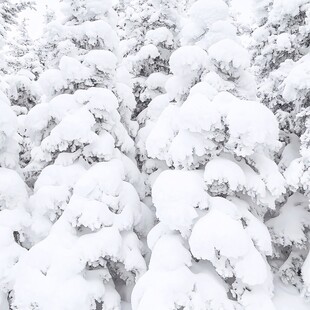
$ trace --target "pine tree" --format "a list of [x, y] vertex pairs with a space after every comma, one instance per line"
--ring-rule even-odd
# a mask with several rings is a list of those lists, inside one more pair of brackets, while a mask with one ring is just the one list
[[24, 132], [23, 119], [30, 109], [41, 101], [41, 92], [36, 80], [42, 69], [36, 50], [35, 42], [33, 41], [28, 32], [28, 22], [24, 17], [19, 24], [13, 26], [11, 30], [11, 35], [8, 36], [6, 47], [3, 53], [4, 64], [3, 71], [3, 91], [10, 100], [12, 107], [18, 118], [18, 122], [20, 125], [18, 128], [18, 140], [20, 147], [20, 157], [19, 161], [22, 168], [26, 166], [29, 162], [30, 158], [31, 142]]
[[307, 233], [309, 226], [309, 216], [308, 205], [309, 197], [307, 184], [309, 167], [308, 152], [309, 147], [308, 110], [309, 87], [307, 83], [309, 72], [308, 68], [310, 63], [308, 54], [309, 26], [308, 18], [310, 11], [310, 2], [306, 0], [289, 2], [273, 1], [259, 1], [258, 27], [253, 33], [254, 63], [257, 67], [256, 71], [259, 84], [259, 96], [266, 105], [271, 108], [276, 115], [280, 125], [282, 142], [283, 146], [278, 153], [279, 167], [283, 171], [289, 186], [289, 191], [282, 197], [282, 202], [272, 214], [268, 224], [274, 243], [274, 250], [272, 264], [283, 282], [296, 287], [308, 298], [310, 290], [310, 270], [307, 256], [309, 251], [309, 237]]
[[122, 39], [122, 54], [126, 57], [126, 61], [134, 78], [134, 92], [137, 102], [136, 115], [146, 108], [152, 99], [164, 92], [164, 83], [169, 73], [169, 65], [168, 63], [171, 53], [179, 46], [178, 35], [181, 25], [182, 14], [184, 9], [184, 5], [181, 1], [153, 0], [142, 1], [140, 0], [129, 1], [123, 0], [120, 6], [125, 8], [122, 15], [120, 26], [120, 35]]
[[148, 244], [152, 251], [149, 268], [135, 286], [132, 297], [133, 309], [237, 309], [275, 309], [271, 299], [273, 290], [272, 273], [266, 258], [272, 254], [271, 237], [264, 222], [266, 215], [276, 207], [277, 200], [285, 191], [285, 182], [273, 158], [275, 152], [279, 148], [277, 120], [269, 109], [255, 100], [255, 83], [248, 69], [251, 58], [240, 44], [229, 15], [229, 9], [224, 1], [212, 0], [199, 0], [191, 6], [181, 39], [184, 45], [175, 51], [170, 58], [170, 69], [173, 75], [165, 84], [170, 103], [164, 108], [147, 137], [146, 148], [149, 157], [165, 162], [170, 168], [157, 176], [152, 189], [152, 197], [159, 223], [148, 234]]
[[37, 39], [36, 46], [36, 54], [38, 55], [40, 63], [44, 70], [57, 67], [62, 56], [66, 55], [69, 56], [71, 55], [71, 50], [75, 50], [74, 44], [69, 40], [67, 40], [66, 35], [67, 35], [61, 22], [61, 21], [56, 18], [56, 13], [50, 8], [47, 5], [44, 12], [43, 21], [43, 28], [42, 35]]
[[[37, 55], [35, 51], [35, 43], [30, 36], [27, 28], [28, 22], [24, 17], [19, 23], [19, 14], [27, 10], [35, 9], [33, 1], [19, 1], [13, 3], [9, 1], [2, 1], [0, 7], [4, 24], [2, 36], [5, 43], [4, 47], [1, 51], [1, 56], [2, 60], [1, 67], [2, 78], [1, 85], [1, 89], [6, 95], [10, 101], [14, 111], [19, 118], [18, 123], [22, 123], [22, 119], [23, 115], [27, 114], [30, 109], [40, 101], [41, 97], [40, 91], [35, 81], [42, 69]], [[29, 139], [24, 135], [23, 126], [18, 126], [18, 140], [19, 145], [20, 165], [23, 168], [29, 161], [29, 156], [31, 145]]]
[[1, 0], [0, 5], [0, 21], [2, 28], [1, 26], [0, 35], [0, 46], [3, 47], [7, 42], [7, 34], [10, 29], [11, 29], [12, 25], [17, 25], [18, 15], [18, 14], [26, 9], [35, 7], [34, 6], [34, 2], [32, 1], [23, 0], [15, 2], [10, 0]]
[[137, 120], [139, 124], [139, 130], [136, 138], [137, 158], [146, 186], [146, 190], [148, 197], [146, 201], [150, 201], [150, 190], [152, 181], [157, 174], [168, 167], [165, 164], [147, 156], [145, 144], [147, 136], [161, 112], [169, 102], [169, 98], [166, 92], [165, 85], [170, 76], [169, 59], [171, 55], [180, 45], [180, 36], [179, 36], [184, 15], [184, 11], [189, 2], [188, 0], [182, 1], [168, 1], [164, 0], [148, 1], [138, 1], [121, 1], [124, 11], [121, 26], [121, 37], [124, 39], [121, 41], [122, 51], [125, 56], [125, 63], [129, 65], [130, 71], [133, 77], [133, 86], [137, 104], [134, 116]]
[[24, 171], [36, 176], [27, 180], [34, 190], [29, 202], [32, 219], [31, 227], [33, 247], [17, 264], [12, 293], [12, 304], [14, 308], [83, 310], [96, 309], [120, 309], [122, 302], [130, 300], [130, 291], [136, 280], [146, 269], [143, 241], [152, 223], [152, 218], [147, 208], [142, 202], [145, 192], [135, 160], [135, 152], [133, 138], [137, 130], [137, 124], [130, 119], [135, 106], [134, 97], [126, 80], [126, 71], [121, 65], [118, 49], [119, 41], [115, 31], [116, 15], [109, 1], [80, 0], [76, 1], [66, 0], [66, 21], [56, 29], [64, 43], [74, 47], [69, 54], [60, 58], [58, 67], [46, 70], [39, 79], [45, 93], [46, 100], [32, 108], [26, 117], [27, 132], [36, 145], [32, 153], [31, 161]]
[[[16, 263], [26, 251], [28, 245], [27, 230], [30, 220], [30, 216], [26, 210], [26, 206], [28, 198], [28, 193], [26, 185], [21, 176], [18, 157], [19, 150], [17, 140], [17, 131], [18, 125], [17, 118], [8, 99], [2, 91], [0, 91], [0, 262], [0, 309], [7, 310], [11, 309], [11, 295], [13, 271]], [[9, 1], [0, 1], [0, 28], [1, 48], [7, 45], [7, 33], [12, 25], [16, 24], [17, 14], [28, 4], [14, 4]], [[1, 75], [0, 77], [1, 86], [5, 84]], [[2, 48], [1, 54], [5, 53]]]
[[38, 57], [35, 51], [35, 43], [29, 35], [27, 27], [27, 20], [23, 19], [16, 29], [14, 37], [8, 41], [8, 49], [4, 56], [5, 58], [7, 71], [4, 78], [7, 85], [5, 91], [12, 104], [14, 109], [18, 115], [25, 114], [35, 105], [40, 101], [40, 97], [41, 95], [38, 87], [35, 82], [36, 79], [42, 70]]
[[[254, 64], [256, 67], [256, 74], [258, 78], [259, 87], [258, 94], [264, 104], [271, 108], [277, 116], [279, 120], [281, 129], [287, 133], [298, 133], [298, 128], [294, 128], [298, 121], [296, 123], [296, 115], [300, 112], [302, 107], [299, 105], [291, 104], [292, 99], [287, 96], [284, 90], [285, 86], [285, 80], [297, 62], [306, 55], [308, 50], [307, 15], [309, 5], [309, 1], [299, 1], [283, 3], [279, 1], [259, 1], [257, 5], [258, 27], [254, 31], [252, 35], [254, 48], [253, 53]], [[260, 13], [265, 11], [265, 14]]]

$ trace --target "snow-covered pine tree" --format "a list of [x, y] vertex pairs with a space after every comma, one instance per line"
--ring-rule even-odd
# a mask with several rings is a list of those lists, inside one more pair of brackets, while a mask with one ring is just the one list
[[120, 26], [122, 52], [125, 56], [125, 63], [129, 66], [133, 79], [134, 91], [137, 103], [137, 107], [134, 114], [139, 124], [139, 130], [136, 139], [137, 156], [138, 162], [146, 184], [146, 191], [149, 197], [151, 183], [155, 176], [167, 167], [164, 163], [148, 157], [145, 149], [146, 138], [161, 112], [169, 104], [169, 99], [165, 89], [165, 85], [170, 76], [169, 59], [171, 55], [180, 45], [180, 39], [179, 35], [184, 17], [186, 7], [190, 1], [186, 0], [182, 1], [169, 1], [165, 0], [147, 1], [136, 0], [134, 1], [129, 1], [123, 0], [120, 7], [124, 7]]
[[26, 114], [29, 110], [31, 108], [39, 102], [41, 94], [35, 81], [42, 70], [42, 68], [35, 50], [35, 43], [29, 35], [27, 27], [27, 20], [23, 19], [19, 24], [17, 28], [13, 30], [14, 35], [12, 37], [8, 42], [8, 47], [4, 55], [4, 57], [6, 64], [5, 75], [4, 79], [6, 83], [5, 92], [10, 100], [17, 115]]
[[287, 132], [291, 133], [297, 130], [296, 125], [296, 116], [301, 110], [300, 105], [291, 104], [292, 99], [288, 98], [284, 91], [285, 85], [284, 81], [297, 62], [308, 53], [308, 18], [310, 1], [306, 0], [296, 1], [292, 2], [288, 1], [273, 0], [260, 0], [257, 4], [256, 14], [258, 27], [254, 30], [252, 35], [253, 41], [253, 57], [256, 74], [258, 81], [258, 95], [264, 103], [276, 114], [280, 124], [280, 128]]
[[122, 54], [126, 57], [126, 61], [134, 78], [134, 92], [137, 102], [136, 115], [146, 108], [152, 99], [158, 95], [164, 93], [164, 84], [169, 73], [169, 66], [168, 62], [171, 54], [179, 45], [178, 35], [181, 25], [184, 2], [175, 0], [135, 0], [131, 1], [123, 0], [120, 7], [124, 7], [120, 24], [120, 35], [122, 39]]
[[111, 1], [91, 0], [64, 0], [66, 20], [63, 25], [54, 24], [64, 41], [57, 45], [73, 47], [69, 54], [60, 58], [58, 67], [49, 69], [42, 74], [39, 80], [46, 94], [46, 100], [34, 107], [27, 115], [25, 121], [28, 133], [35, 143], [30, 164], [26, 167], [26, 171], [35, 171], [38, 177], [34, 184], [34, 192], [29, 202], [32, 218], [31, 230], [35, 244], [16, 266], [15, 280], [12, 292], [12, 305], [16, 308], [59, 310], [121, 309], [121, 301], [129, 301], [131, 289], [136, 280], [146, 269], [142, 242], [152, 224], [152, 218], [147, 208], [141, 201], [145, 193], [135, 161], [135, 152], [133, 138], [137, 130], [137, 124], [131, 121], [131, 115], [135, 107], [135, 100], [127, 80], [126, 70], [120, 65], [119, 40], [115, 31], [116, 17]]
[[272, 219], [267, 222], [274, 244], [274, 251], [272, 265], [284, 283], [297, 287], [308, 298], [310, 294], [310, 273], [309, 238], [308, 231], [310, 227], [309, 198], [309, 109], [308, 104], [310, 89], [308, 84], [310, 63], [309, 52], [309, 31], [310, 1], [306, 0], [294, 1], [258, 1], [258, 27], [253, 33], [254, 60], [259, 86], [258, 94], [261, 99], [276, 115], [279, 121], [283, 146], [278, 154], [280, 170], [283, 170], [290, 190], [283, 198], [283, 202], [272, 215]]
[[276, 200], [285, 192], [285, 182], [272, 156], [279, 146], [277, 121], [272, 112], [259, 102], [250, 100], [255, 99], [255, 84], [248, 70], [250, 59], [245, 49], [239, 44], [235, 29], [230, 21], [228, 5], [222, 0], [198, 0], [190, 7], [188, 19], [182, 31], [182, 41], [184, 45], [174, 52], [170, 59], [170, 69], [173, 74], [166, 84], [169, 100], [149, 134], [146, 141], [147, 154], [152, 158], [166, 162], [170, 169], [158, 174], [152, 189], [152, 196], [159, 222], [148, 235], [148, 244], [152, 251], [148, 272], [143, 275], [134, 288], [132, 299], [133, 310], [162, 309], [252, 309], [275, 309], [271, 299], [273, 290], [272, 273], [266, 257], [272, 254], [271, 237], [264, 222], [266, 214], [275, 208]]
[[22, 0], [18, 1], [6, 0], [1, 0], [0, 5], [0, 21], [1, 25], [0, 36], [0, 46], [3, 47], [7, 42], [7, 34], [10, 29], [11, 29], [12, 25], [17, 25], [17, 18], [19, 13], [29, 8], [33, 8], [34, 2], [32, 1]]
[[40, 62], [44, 69], [48, 69], [52, 68], [57, 67], [62, 56], [64, 55], [71, 56], [71, 49], [76, 49], [70, 40], [67, 41], [67, 34], [63, 30], [62, 21], [56, 17], [56, 12], [52, 9], [46, 5], [43, 17], [43, 28], [42, 35], [37, 39], [36, 46], [36, 52], [39, 58]]
[[22, 18], [22, 22], [18, 22], [18, 14], [25, 10], [34, 8], [32, 1], [9, 1], [5, 0], [0, 2], [0, 11], [3, 27], [0, 34], [4, 45], [5, 45], [1, 51], [1, 71], [3, 76], [1, 85], [1, 89], [8, 97], [12, 104], [13, 108], [18, 115], [27, 113], [30, 108], [38, 102], [40, 96], [34, 82], [35, 76], [39, 74], [41, 69], [38, 59], [34, 52], [34, 43], [30, 37], [27, 28], [27, 20]]
[[25, 232], [29, 223], [30, 217], [26, 210], [26, 205], [28, 198], [28, 194], [26, 184], [20, 175], [20, 171], [18, 163], [18, 152], [19, 150], [17, 140], [17, 118], [10, 105], [10, 103], [4, 93], [0, 92], [0, 262], [0, 308], [4, 310], [9, 310], [10, 298], [12, 269], [21, 256], [27, 251], [23, 248], [27, 245], [27, 240]]
[[25, 136], [24, 127], [22, 124], [24, 115], [34, 106], [40, 102], [41, 98], [41, 92], [36, 81], [39, 74], [43, 70], [36, 52], [35, 43], [29, 35], [27, 21], [24, 17], [18, 25], [13, 25], [8, 36], [7, 43], [2, 54], [4, 64], [3, 69], [2, 90], [10, 100], [12, 108], [18, 117], [18, 141], [20, 145], [20, 166], [23, 167], [29, 163], [30, 156], [31, 142], [27, 136]]
[[[18, 126], [17, 117], [12, 109], [10, 101], [1, 90], [0, 93], [0, 263], [0, 309], [6, 310], [10, 309], [12, 282], [11, 283], [13, 268], [15, 264], [26, 251], [27, 241], [26, 230], [29, 223], [30, 217], [26, 210], [26, 205], [28, 198], [27, 188], [21, 176], [18, 160], [18, 154], [19, 150], [17, 140], [17, 128]], [[7, 43], [7, 33], [12, 25], [16, 23], [17, 14], [24, 6], [10, 1], [0, 1], [0, 26], [1, 50]], [[0, 77], [1, 86], [4, 84], [2, 75]]]

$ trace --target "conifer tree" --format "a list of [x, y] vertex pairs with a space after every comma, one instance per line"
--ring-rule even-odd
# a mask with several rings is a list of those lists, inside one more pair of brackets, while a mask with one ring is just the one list
[[309, 239], [307, 232], [309, 228], [309, 198], [308, 189], [309, 161], [308, 157], [309, 149], [308, 101], [310, 88], [307, 84], [308, 77], [309, 57], [308, 53], [309, 27], [310, 2], [306, 0], [287, 2], [276, 1], [258, 1], [258, 26], [253, 33], [254, 60], [259, 84], [258, 95], [266, 105], [272, 109], [278, 119], [281, 131], [281, 138], [283, 146], [278, 153], [279, 168], [283, 171], [290, 189], [283, 198], [282, 202], [272, 214], [268, 224], [274, 243], [274, 250], [272, 263], [275, 270], [283, 282], [296, 287], [308, 297], [310, 292]]
[[130, 73], [133, 75], [134, 91], [137, 103], [135, 115], [137, 115], [146, 108], [152, 99], [164, 92], [164, 83], [169, 73], [169, 66], [168, 62], [171, 54], [179, 45], [178, 35], [181, 25], [184, 5], [181, 1], [153, 0], [142, 1], [140, 0], [129, 1], [123, 0], [120, 4], [125, 8], [122, 15], [120, 26], [120, 35], [122, 39], [122, 52], [130, 69]]
[[[0, 91], [0, 263], [0, 309], [7, 310], [11, 309], [11, 300], [12, 278], [14, 266], [21, 257], [25, 253], [28, 246], [27, 229], [30, 220], [30, 216], [26, 209], [28, 194], [27, 188], [20, 171], [18, 156], [19, 151], [17, 139], [17, 130], [18, 126], [17, 117], [12, 109], [10, 101], [5, 95], [3, 91]], [[7, 44], [8, 37], [7, 34], [11, 26], [16, 24], [17, 15], [23, 8], [27, 6], [27, 3], [15, 4], [10, 1], [1, 1], [0, 6], [0, 29], [1, 55], [4, 53], [3, 49]], [[1, 85], [5, 84], [1, 74], [0, 79]]]
[[27, 133], [35, 144], [30, 163], [25, 169], [29, 176], [28, 181], [35, 191], [28, 202], [32, 217], [31, 229], [33, 246], [16, 266], [15, 271], [12, 305], [16, 308], [73, 310], [108, 309], [120, 309], [123, 302], [130, 300], [131, 289], [137, 278], [146, 270], [143, 241], [152, 223], [152, 218], [147, 208], [142, 202], [145, 192], [135, 160], [135, 152], [133, 138], [137, 130], [137, 124], [130, 119], [135, 106], [135, 100], [127, 81], [126, 71], [121, 64], [118, 39], [115, 30], [117, 16], [110, 1], [64, 0], [66, 22], [54, 25], [62, 41], [57, 46], [70, 46], [69, 53], [61, 57], [40, 76], [39, 82], [45, 92], [45, 100], [31, 109], [26, 117]]
[[229, 15], [229, 9], [225, 1], [211, 0], [198, 0], [190, 8], [187, 21], [181, 33], [183, 46], [176, 50], [170, 58], [170, 69], [173, 75], [167, 82], [166, 87], [170, 102], [164, 108], [147, 137], [146, 148], [149, 157], [165, 162], [169, 168], [158, 175], [152, 188], [152, 197], [159, 223], [148, 234], [148, 244], [152, 251], [149, 268], [134, 288], [132, 302], [133, 310], [160, 309], [275, 309], [271, 298], [273, 290], [272, 273], [266, 258], [272, 254], [271, 236], [264, 222], [266, 214], [275, 208], [277, 199], [285, 192], [285, 182], [272, 156], [279, 147], [277, 121], [271, 111], [255, 100], [256, 90], [254, 80], [248, 69], [250, 61], [248, 53], [241, 45]]

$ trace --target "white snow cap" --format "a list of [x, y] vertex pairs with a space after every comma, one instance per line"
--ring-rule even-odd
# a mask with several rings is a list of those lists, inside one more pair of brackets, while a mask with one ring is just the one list
[[228, 7], [224, 1], [220, 0], [197, 0], [191, 7], [189, 12], [190, 18], [196, 22], [201, 28], [206, 29], [210, 27], [214, 22], [221, 20], [225, 20], [227, 17], [228, 19], [229, 11]]
[[186, 232], [191, 226], [194, 219], [198, 216], [196, 208], [204, 209], [208, 207], [208, 196], [203, 187], [203, 179], [201, 173], [194, 171], [179, 171], [175, 170], [173, 171], [170, 170], [162, 172], [158, 178], [157, 178], [152, 191], [153, 197], [153, 201], [155, 205], [158, 218], [171, 229], [179, 230], [182, 232]]
[[207, 63], [207, 53], [202, 49], [196, 46], [185, 46], [178, 49], [171, 55], [170, 62], [170, 68], [173, 74], [180, 76], [184, 76], [191, 75], [195, 76], [202, 70], [204, 69]]
[[246, 49], [245, 49], [240, 45], [233, 40], [229, 39], [224, 39], [212, 45], [208, 50], [209, 55], [214, 62], [218, 63], [220, 67], [225, 69], [229, 72], [230, 67], [241, 70], [246, 69], [250, 64], [250, 58], [249, 54]]

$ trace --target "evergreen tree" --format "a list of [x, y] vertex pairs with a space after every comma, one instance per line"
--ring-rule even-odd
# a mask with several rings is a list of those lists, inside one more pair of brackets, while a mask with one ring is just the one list
[[266, 258], [272, 254], [271, 237], [264, 221], [269, 212], [275, 208], [277, 199], [285, 192], [285, 181], [272, 157], [279, 147], [277, 122], [272, 112], [259, 102], [253, 101], [256, 92], [254, 80], [248, 70], [250, 59], [246, 50], [241, 46], [229, 16], [229, 9], [224, 1], [212, 0], [199, 0], [190, 7], [188, 19], [182, 31], [181, 41], [184, 45], [174, 52], [170, 59], [170, 70], [174, 75], [165, 83], [170, 102], [164, 108], [147, 137], [146, 148], [148, 155], [152, 158], [166, 162], [170, 169], [160, 173], [153, 185], [152, 196], [159, 222], [148, 235], [148, 244], [152, 252], [148, 271], [140, 279], [134, 289], [132, 299], [133, 309], [238, 309], [275, 309], [271, 299], [273, 290], [272, 273]]
[[35, 50], [35, 43], [29, 35], [27, 27], [27, 20], [23, 19], [19, 24], [12, 39], [8, 40], [8, 49], [4, 55], [6, 63], [5, 81], [7, 85], [7, 87], [5, 91], [8, 97], [11, 101], [14, 109], [18, 115], [25, 114], [35, 105], [40, 101], [40, 96], [41, 96], [39, 88], [35, 82], [38, 76], [42, 72], [42, 68]]
[[7, 42], [7, 46], [3, 54], [4, 61], [5, 65], [3, 69], [3, 90], [10, 101], [13, 109], [18, 117], [18, 140], [20, 147], [20, 157], [19, 161], [22, 168], [28, 164], [30, 159], [31, 142], [24, 132], [23, 118], [31, 108], [40, 102], [41, 98], [41, 92], [36, 80], [42, 69], [36, 50], [35, 43], [29, 35], [27, 27], [28, 27], [27, 21], [25, 18], [11, 30], [11, 34]]
[[309, 228], [309, 197], [308, 188], [309, 162], [308, 151], [309, 147], [308, 110], [309, 87], [307, 83], [309, 72], [309, 24], [310, 2], [306, 0], [296, 1], [259, 1], [258, 6], [258, 27], [253, 33], [254, 60], [259, 84], [259, 96], [266, 105], [272, 109], [279, 121], [283, 146], [278, 154], [280, 169], [284, 172], [289, 188], [288, 193], [282, 198], [282, 202], [272, 214], [268, 224], [274, 243], [274, 249], [272, 265], [284, 283], [295, 286], [308, 297], [310, 290], [310, 270], [307, 256], [309, 251], [309, 237], [307, 232]]
[[129, 1], [123, 0], [120, 6], [125, 8], [122, 15], [120, 26], [120, 33], [122, 40], [122, 54], [126, 57], [126, 61], [134, 78], [134, 92], [137, 103], [136, 115], [146, 108], [152, 99], [158, 95], [164, 93], [164, 83], [169, 73], [169, 66], [168, 62], [171, 54], [179, 45], [178, 34], [181, 26], [182, 14], [185, 5], [180, 1], [154, 0], [143, 1], [139, 0]]
[[3, 47], [7, 42], [7, 34], [13, 25], [17, 25], [18, 15], [21, 12], [28, 8], [33, 8], [34, 2], [32, 1], [22, 0], [18, 1], [6, 0], [1, 0], [0, 5], [0, 22], [1, 26], [0, 33], [0, 46]]
[[27, 9], [34, 9], [33, 2], [29, 1], [19, 1], [15, 3], [5, 0], [0, 2], [0, 16], [3, 22], [2, 32], [0, 35], [5, 46], [1, 51], [1, 55], [2, 61], [1, 65], [2, 79], [2, 91], [4, 91], [12, 103], [14, 109], [18, 115], [27, 113], [28, 110], [39, 101], [39, 93], [36, 86], [33, 82], [35, 78], [41, 71], [40, 65], [37, 57], [34, 51], [34, 44], [28, 32], [26, 19], [22, 19], [22, 21], [18, 23], [18, 14]]
[[12, 294], [12, 306], [18, 309], [78, 309], [82, 310], [99, 309], [121, 309], [122, 302], [129, 301], [131, 289], [137, 278], [146, 270], [143, 241], [152, 223], [152, 218], [147, 208], [142, 202], [145, 192], [135, 160], [135, 152], [133, 138], [137, 130], [137, 124], [130, 119], [135, 106], [134, 97], [127, 83], [125, 70], [121, 65], [119, 54], [119, 41], [115, 31], [116, 15], [109, 1], [80, 0], [64, 0], [66, 21], [60, 25], [54, 24], [66, 44], [74, 45], [69, 54], [60, 58], [57, 67], [46, 70], [38, 80], [45, 93], [45, 100], [31, 109], [26, 118], [27, 132], [36, 146], [32, 152], [31, 163], [24, 169], [29, 175], [28, 182], [35, 190], [28, 203], [32, 218], [31, 228], [33, 248], [17, 263]]
[[[11, 296], [13, 270], [16, 263], [25, 252], [28, 245], [27, 230], [30, 220], [30, 216], [26, 210], [26, 206], [28, 198], [27, 188], [24, 181], [21, 176], [18, 157], [17, 129], [18, 125], [17, 118], [8, 99], [2, 91], [0, 91], [0, 263], [0, 309], [7, 310], [11, 309]], [[16, 4], [9, 1], [0, 1], [0, 28], [1, 54], [3, 54], [3, 49], [7, 44], [8, 37], [7, 33], [12, 25], [16, 24], [17, 15], [21, 10], [27, 6], [27, 3]], [[1, 75], [0, 77], [1, 86], [5, 84]]]

